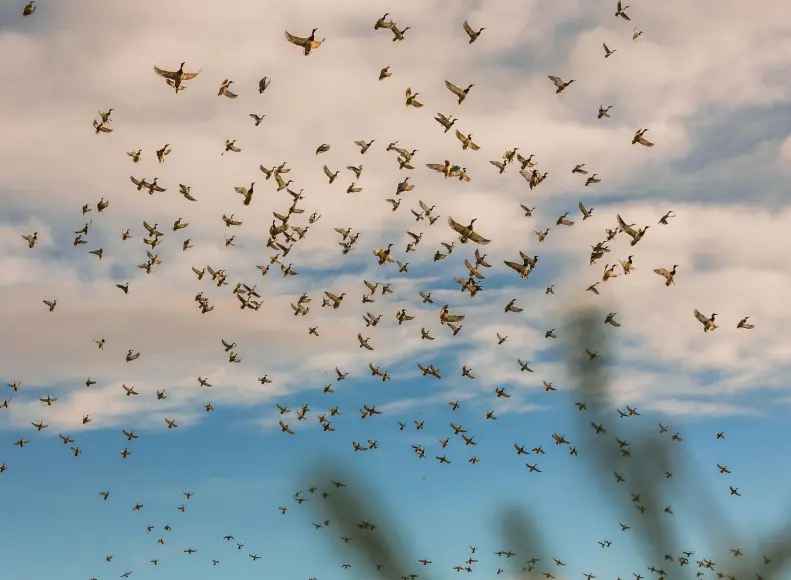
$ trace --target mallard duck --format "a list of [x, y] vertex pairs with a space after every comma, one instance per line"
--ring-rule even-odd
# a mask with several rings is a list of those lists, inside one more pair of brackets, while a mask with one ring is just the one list
[[263, 78], [259, 80], [258, 86], [259, 94], [263, 94], [263, 93], [268, 87], [272, 80], [265, 76]]
[[652, 147], [655, 145], [644, 138], [643, 134], [649, 130], [647, 129], [638, 129], [635, 133], [631, 144], [640, 144], [646, 147]]
[[228, 79], [224, 79], [221, 84], [218, 91], [218, 96], [224, 96], [230, 99], [235, 99], [238, 95], [230, 90], [230, 85], [234, 83], [234, 81]]
[[242, 152], [240, 151], [242, 150], [235, 146], [236, 140], [226, 140], [225, 144], [225, 148], [221, 155], [224, 155], [225, 152]]
[[455, 123], [458, 119], [454, 118], [450, 116], [447, 117], [440, 113], [438, 113], [434, 118], [437, 122], [441, 124], [445, 129], [444, 133], [447, 133]]
[[470, 90], [474, 85], [470, 84], [466, 89], [461, 89], [461, 88], [446, 80], [445, 83], [446, 88], [458, 97], [458, 104], [460, 105], [466, 98]]
[[639, 37], [643, 34], [643, 31], [637, 29], [639, 28], [635, 27], [633, 31], [633, 36], [632, 38], [635, 43], [638, 42]]
[[390, 29], [395, 23], [391, 20], [386, 20], [390, 13], [385, 13], [382, 17], [377, 20], [374, 26], [374, 30], [385, 29]]
[[626, 13], [625, 12], [626, 9], [630, 8], [630, 6], [622, 6], [622, 4], [621, 0], [617, 0], [617, 7], [615, 15], [615, 18], [619, 16], [625, 20], [629, 21], [630, 19]]
[[324, 165], [323, 170], [325, 174], [329, 180], [329, 183], [332, 184], [339, 174], [339, 171], [335, 171], [334, 173], [326, 166], [328, 165]]
[[171, 151], [168, 143], [160, 149], [156, 151], [156, 156], [159, 163], [164, 163], [166, 157]]
[[620, 263], [623, 269], [624, 275], [628, 275], [635, 269], [633, 265], [633, 255], [629, 255], [627, 260], [620, 260]]
[[35, 13], [35, 12], [37, 8], [34, 1], [30, 1], [29, 3], [24, 6], [22, 15], [25, 17], [30, 16]]
[[191, 194], [191, 187], [183, 184], [179, 184], [180, 194], [190, 201], [197, 201]]
[[477, 144], [472, 141], [472, 134], [464, 135], [458, 130], [455, 131], [456, 136], [462, 144], [462, 150], [467, 150], [468, 148], [474, 151], [481, 149]]
[[140, 160], [142, 154], [142, 150], [140, 148], [139, 150], [130, 152], [127, 152], [127, 155], [131, 157], [134, 163], [138, 163]]
[[504, 173], [504, 172], [507, 167], [507, 162], [503, 160], [504, 161], [496, 160], [490, 160], [489, 163], [498, 168], [500, 174]]
[[286, 30], [285, 33], [285, 37], [287, 41], [295, 45], [303, 48], [303, 53], [306, 57], [311, 54], [312, 50], [319, 48], [325, 39], [320, 41], [315, 39], [315, 34], [318, 29], [314, 27], [309, 37], [306, 38], [294, 36]]
[[328, 144], [322, 144], [315, 150], [315, 155], [318, 155], [325, 152], [329, 151], [331, 146]]
[[604, 272], [602, 278], [602, 282], [605, 282], [611, 278], [617, 277], [615, 270], [616, 265], [614, 263], [611, 267], [608, 263], [605, 267]]
[[672, 210], [670, 210], [659, 220], [658, 224], [664, 225], [668, 225], [668, 221], [670, 218], [674, 218], [675, 216]]
[[265, 114], [261, 115], [253, 114], [255, 113], [250, 113], [249, 116], [254, 120], [255, 124], [256, 127], [260, 125], [261, 121], [262, 122], [266, 115]]
[[486, 28], [480, 28], [477, 32], [472, 29], [467, 20], [463, 21], [463, 28], [469, 38], [469, 45], [476, 41], [481, 34]]
[[195, 78], [201, 71], [194, 73], [184, 72], [183, 68], [186, 63], [182, 62], [178, 70], [173, 72], [158, 68], [156, 65], [153, 67], [156, 74], [166, 79], [168, 85], [175, 89], [175, 93], [177, 94], [185, 89], [184, 82]]
[[605, 52], [605, 58], [608, 58], [618, 50], [616, 49], [612, 50], [608, 48], [608, 47], [605, 42], [602, 45]]
[[390, 29], [394, 35], [393, 42], [399, 41], [403, 41], [405, 38], [404, 34], [412, 27], [408, 26], [401, 31], [394, 22]]
[[416, 98], [420, 93], [412, 93], [411, 88], [412, 87], [408, 87], [405, 92], [405, 106], [412, 106], [416, 108], [419, 108], [423, 106], [423, 104], [417, 101]]
[[660, 268], [654, 269], [655, 273], [664, 277], [665, 279], [665, 286], [669, 287], [671, 284], [675, 284], [674, 277], [675, 277], [677, 265], [673, 265], [673, 269], [669, 271], [664, 268]]
[[745, 329], [749, 330], [754, 328], [754, 325], [747, 322], [747, 321], [750, 317], [749, 316], [742, 319], [741, 319], [737, 325], [737, 329]]
[[597, 178], [597, 174], [594, 173], [594, 174], [586, 179], [585, 186], [588, 186], [592, 184], [600, 183], [601, 179]]
[[157, 184], [158, 178], [155, 177], [151, 183], [147, 183], [146, 186], [150, 195], [153, 195], [154, 192], [163, 192], [167, 190]]
[[249, 206], [252, 200], [254, 192], [254, 188], [255, 182], [252, 182], [249, 188], [238, 186], [234, 187], [235, 191], [244, 197], [243, 205]]
[[587, 175], [588, 173], [587, 171], [582, 168], [584, 168], [586, 164], [577, 164], [572, 171], [573, 175], [574, 173], [578, 174]]
[[130, 176], [130, 179], [137, 188], [138, 191], [140, 191], [144, 188], [148, 188], [150, 184], [147, 182], [145, 178], [142, 178], [138, 179], [133, 176]]
[[535, 166], [535, 164], [532, 160], [535, 155], [533, 154], [526, 158], [517, 152], [516, 157], [520, 164], [520, 170], [523, 170], [531, 168]]
[[115, 109], [111, 108], [106, 111], [103, 111], [99, 110], [98, 112], [100, 116], [101, 122], [101, 123], [106, 124], [110, 123], [111, 121], [111, 114], [114, 110]]
[[532, 272], [532, 268], [529, 263], [525, 262], [521, 263], [505, 260], [504, 259], [504, 264], [519, 274], [522, 279], [527, 279]]
[[542, 173], [535, 168], [530, 174], [529, 182], [529, 186], [531, 190], [545, 180], [549, 173], [550, 172], [546, 172]]
[[545, 229], [547, 230], [541, 231], [535, 231], [536, 234], [538, 238], [539, 242], [544, 242], [550, 230], [550, 228]]
[[222, 219], [226, 226], [227, 227], [235, 226], [239, 226], [243, 224], [241, 221], [234, 220], [234, 215], [236, 214], [232, 214], [229, 216], [223, 214]]
[[127, 354], [126, 357], [126, 362], [131, 362], [139, 358], [140, 356], [140, 352], [135, 353], [130, 349]]
[[713, 331], [718, 327], [715, 323], [715, 318], [718, 314], [713, 312], [710, 318], [706, 318], [702, 313], [695, 309], [694, 311], [694, 315], [703, 326], [704, 333], [706, 332]]
[[29, 248], [32, 249], [34, 248], [38, 241], [38, 235], [35, 231], [32, 235], [28, 234], [29, 235], [24, 235], [20, 236], [27, 242]]
[[102, 197], [98, 203], [97, 201], [97, 212], [101, 212], [109, 206], [109, 202], [107, 201], [103, 198]]
[[576, 80], [573, 79], [565, 83], [561, 78], [556, 76], [551, 75], [547, 77], [555, 84], [556, 88], [557, 86], [556, 94], [559, 94]]
[[448, 225], [460, 235], [459, 241], [465, 245], [469, 240], [481, 245], [487, 245], [491, 241], [483, 237], [472, 229], [477, 218], [472, 219], [468, 226], [465, 226], [457, 222], [452, 217], [448, 217]]
[[612, 105], [609, 106], [605, 108], [601, 105], [600, 105], [597, 116], [598, 120], [604, 117], [610, 118], [609, 111], [612, 107]]
[[361, 154], [365, 154], [371, 146], [375, 141], [376, 140], [371, 140], [368, 142], [366, 142], [362, 140], [357, 140], [353, 142], [360, 148], [360, 152]]
[[573, 226], [574, 222], [566, 218], [569, 212], [566, 212], [566, 213], [562, 215], [557, 219], [556, 224], [557, 225]]
[[446, 179], [450, 176], [451, 167], [451, 163], [447, 160], [442, 164], [435, 163], [427, 164], [426, 163], [426, 167], [433, 170], [443, 174]]
[[356, 186], [356, 182], [352, 182], [349, 186], [346, 191], [347, 194], [358, 193], [363, 190], [362, 189], [362, 188]]
[[373, 254], [378, 258], [378, 264], [381, 266], [385, 265], [389, 261], [395, 261], [391, 254], [391, 249], [394, 244], [390, 243], [386, 248], [378, 248], [373, 250]]
[[108, 133], [113, 131], [113, 129], [106, 126], [102, 123], [98, 122], [95, 120], [93, 120], [93, 126], [95, 130], [95, 134], [104, 133]]
[[610, 312], [606, 317], [604, 321], [605, 324], [609, 324], [614, 327], [620, 327], [621, 325], [620, 323], [615, 320], [616, 312]]
[[591, 217], [591, 216], [594, 209], [592, 206], [590, 209], [586, 209], [581, 201], [580, 201], [578, 205], [580, 211], [583, 216], [583, 221]]

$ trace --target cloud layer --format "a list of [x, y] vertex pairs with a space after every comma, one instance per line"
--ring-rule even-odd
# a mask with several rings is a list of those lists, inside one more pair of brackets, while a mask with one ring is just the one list
[[[100, 27], [82, 17], [100, 8], [86, 0], [65, 6], [43, 5], [31, 19], [4, 14], [3, 51], [0, 72], [10, 88], [0, 95], [3, 208], [0, 224], [1, 367], [6, 381], [24, 383], [5, 414], [5, 425], [20, 426], [44, 417], [53, 427], [79, 425], [88, 414], [97, 428], [133, 421], [164, 427], [163, 417], [197, 422], [207, 396], [196, 377], [211, 378], [213, 403], [228, 406], [271, 404], [292, 392], [323, 387], [338, 366], [363, 377], [369, 363], [398, 369], [397, 380], [414, 380], [417, 361], [443, 360], [451, 392], [489, 399], [497, 385], [517, 389], [512, 410], [546, 409], [543, 380], [573, 386], [558, 364], [558, 343], [543, 336], [576, 305], [588, 303], [618, 312], [621, 328], [609, 328], [618, 345], [620, 396], [670, 414], [757, 412], [766, 404], [737, 405], [730, 399], [746, 392], [781, 390], [791, 357], [785, 336], [791, 310], [787, 303], [790, 213], [778, 193], [788, 181], [789, 132], [765, 112], [788, 106], [791, 86], [781, 71], [791, 63], [791, 43], [778, 27], [786, 7], [775, 0], [758, 9], [712, 2], [635, 3], [629, 22], [613, 17], [611, 7], [582, 1], [528, 2], [517, 11], [500, 0], [410, 3], [391, 9], [399, 27], [410, 26], [402, 43], [372, 25], [389, 7], [362, 10], [351, 0], [236, 7], [143, 1], [102, 10]], [[300, 273], [285, 279], [276, 262], [264, 278], [256, 268], [276, 253], [266, 246], [274, 211], [285, 215], [293, 198], [259, 170], [286, 162], [304, 213], [289, 220], [309, 231], [281, 261]], [[488, 236], [485, 290], [472, 300], [460, 292], [452, 277], [467, 277], [464, 259], [475, 260], [445, 223], [449, 215]], [[652, 227], [635, 247], [620, 233], [599, 263], [588, 266], [590, 246], [603, 240], [619, 213], [627, 222]], [[549, 177], [532, 191], [513, 164], [502, 175], [489, 163], [515, 147]], [[153, 71], [153, 65], [174, 71], [182, 60], [199, 75], [177, 96]], [[306, 36], [314, 26], [327, 41], [308, 58], [283, 39], [283, 30]], [[634, 272], [599, 284], [600, 296], [584, 291], [602, 276], [602, 266], [633, 255]], [[165, 233], [150, 275], [135, 266], [146, 261], [144, 220]], [[238, 281], [257, 286], [263, 305], [259, 311], [242, 310], [231, 290]], [[455, 338], [439, 322], [439, 308], [445, 301], [468, 318]], [[467, 168], [471, 181], [446, 180], [424, 166], [446, 160]], [[520, 251], [541, 259], [527, 282], [505, 267]], [[395, 293], [363, 305], [364, 280], [391, 283]], [[371, 250], [388, 245], [409, 271], [377, 266]], [[191, 273], [209, 266], [227, 271], [229, 285], [220, 289]], [[90, 121], [111, 106], [113, 133], [95, 135]], [[360, 233], [356, 249], [343, 256], [335, 227]], [[166, 193], [137, 192], [129, 177], [158, 178]], [[718, 312], [722, 327], [709, 335], [692, 314]], [[416, 152], [413, 170], [400, 169], [391, 143]], [[324, 290], [349, 296], [338, 311], [319, 307]], [[433, 226], [413, 218], [420, 199], [441, 216]], [[304, 291], [314, 299], [307, 317], [294, 316], [290, 306]], [[675, 285], [667, 288], [652, 269], [679, 266]], [[475, 85], [461, 106], [443, 84]], [[237, 342], [241, 364], [229, 363], [219, 339]], [[750, 114], [773, 128], [762, 138], [749, 134]], [[585, 178], [570, 171], [580, 163], [603, 181], [585, 188]], [[233, 189], [253, 182], [257, 193], [249, 207]], [[447, 134], [432, 117], [439, 112], [460, 118]], [[233, 79], [237, 100], [216, 95], [222, 79]], [[652, 149], [630, 143], [638, 128], [648, 128]], [[216, 308], [203, 315], [193, 298], [201, 290]], [[406, 88], [419, 93], [423, 109], [404, 106]], [[460, 23], [487, 29], [470, 45]], [[462, 150], [456, 128], [480, 145], [480, 151]], [[86, 245], [73, 247], [74, 232], [91, 223]], [[423, 235], [415, 253], [406, 253], [407, 231]], [[548, 74], [576, 82], [557, 95]], [[365, 328], [364, 313], [383, 314], [381, 325]], [[713, 131], [727, 122], [733, 134], [711, 142]], [[434, 252], [455, 241], [453, 254], [433, 262]], [[404, 307], [416, 319], [399, 325], [394, 314]], [[359, 348], [357, 332], [371, 338], [374, 352]], [[399, 196], [395, 188], [406, 176], [415, 188]], [[173, 150], [160, 165], [154, 153], [167, 143]], [[45, 410], [36, 399], [50, 394], [60, 401]], [[475, 369], [474, 382], [458, 376], [464, 363]], [[178, 195], [179, 184], [189, 185], [197, 203]], [[227, 139], [235, 140], [242, 152], [222, 154]], [[30, 250], [20, 236], [35, 232], [39, 243]], [[516, 358], [531, 362], [536, 373], [520, 372]], [[745, 315], [757, 326], [751, 331], [735, 328]], [[324, 164], [341, 175], [330, 185], [322, 169]], [[577, 202], [596, 209], [583, 223]], [[223, 214], [244, 222], [238, 228], [225, 227]], [[524, 313], [502, 311], [512, 297]], [[610, 106], [611, 118], [596, 119], [599, 106]], [[421, 303], [418, 291], [432, 292], [434, 304]], [[676, 216], [664, 226], [656, 222], [671, 208]], [[141, 351], [140, 360], [125, 363], [127, 350]], [[267, 75], [271, 86], [261, 95], [256, 84]], [[361, 156], [356, 140], [375, 141]], [[133, 385], [142, 395], [126, 397], [123, 385]], [[566, 211], [574, 226], [555, 225]], [[605, 60], [601, 42], [618, 51]], [[541, 244], [534, 232], [548, 228], [548, 238]], [[137, 165], [125, 153], [143, 149]], [[41, 300], [59, 301], [51, 314]], [[359, 179], [346, 168], [363, 164]], [[179, 217], [189, 228], [170, 231]], [[101, 214], [95, 206], [102, 198], [110, 204]], [[154, 395], [163, 388], [171, 395], [163, 402]], [[267, 115], [258, 127], [248, 114]], [[256, 379], [267, 373], [274, 382], [262, 385]], [[403, 199], [396, 212], [386, 198]], [[421, 326], [437, 340], [421, 340]], [[537, 209], [525, 218], [519, 204]], [[386, 65], [393, 76], [377, 80]], [[352, 181], [363, 191], [346, 193]], [[115, 286], [129, 282], [128, 296]], [[87, 252], [102, 248], [102, 260]], [[633, 42], [634, 25], [644, 33]], [[496, 333], [510, 338], [498, 346]]]

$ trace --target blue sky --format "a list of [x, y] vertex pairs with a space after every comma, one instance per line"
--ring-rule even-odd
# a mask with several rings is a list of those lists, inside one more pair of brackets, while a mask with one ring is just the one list
[[[562, 569], [545, 559], [529, 576], [551, 571], [559, 579], [630, 578], [656, 562], [642, 553], [635, 531], [621, 532], [618, 522], [639, 524], [637, 509], [615, 512], [604, 490], [632, 491], [629, 482], [599, 490], [586, 463], [596, 436], [574, 403], [581, 399], [577, 375], [564, 362], [574, 336], [567, 323], [580, 306], [618, 314], [621, 328], [600, 325], [607, 342], [591, 344], [609, 370], [612, 402], [601, 422], [630, 441], [668, 426], [662, 438], [689, 463], [673, 476], [673, 516], [685, 549], [744, 579], [739, 563], [769, 552], [764, 533], [783, 524], [788, 501], [788, 301], [791, 212], [787, 200], [791, 146], [791, 91], [785, 3], [770, 0], [762, 7], [634, 1], [629, 22], [613, 16], [615, 3], [529, 0], [518, 12], [501, 0], [426, 1], [361, 8], [353, 1], [224, 7], [205, 2], [139, 3], [110, 7], [80, 0], [65, 8], [43, 0], [33, 17], [21, 18], [21, 6], [0, 7], [0, 68], [9, 88], [0, 95], [0, 242], [0, 385], [22, 381], [0, 413], [0, 488], [4, 501], [0, 559], [14, 578], [154, 578], [277, 577], [330, 580], [377, 575], [341, 538], [338, 522], [314, 530], [330, 513], [321, 492], [357, 497], [389, 542], [400, 546], [419, 577], [448, 577], [471, 556], [479, 560], [470, 576], [516, 575], [494, 552], [511, 549], [520, 564], [533, 553], [502, 538], [495, 517], [505, 509], [529, 509]], [[284, 279], [276, 262], [265, 278], [255, 266], [269, 263], [273, 253], [266, 245], [273, 212], [286, 213], [292, 198], [258, 170], [285, 162], [303, 199], [289, 223], [310, 229], [282, 262], [300, 273]], [[455, 283], [475, 251], [446, 225], [449, 216], [488, 237], [482, 293], [471, 299]], [[501, 176], [489, 162], [516, 146], [550, 177], [532, 191], [513, 165]], [[603, 258], [590, 267], [589, 250], [617, 225], [616, 215], [649, 231], [635, 247], [621, 232]], [[151, 66], [175, 69], [182, 60], [200, 74], [176, 97]], [[283, 29], [304, 35], [314, 26], [327, 41], [308, 58], [282, 39]], [[438, 112], [459, 116], [457, 127], [482, 147], [468, 152], [431, 118]], [[151, 275], [136, 267], [146, 260], [144, 221], [165, 231]], [[468, 168], [470, 183], [446, 180], [424, 166], [448, 159]], [[257, 286], [263, 307], [243, 311], [230, 290], [238, 281]], [[520, 252], [541, 257], [527, 281], [502, 264]], [[400, 27], [411, 26], [403, 43], [372, 25], [388, 9]], [[599, 284], [600, 296], [584, 290], [631, 254], [635, 270]], [[389, 245], [409, 273], [377, 265], [372, 250]], [[466, 317], [457, 337], [438, 321], [444, 303]], [[168, 191], [153, 196], [134, 190], [129, 177], [158, 178]], [[363, 305], [364, 281], [392, 284], [393, 293]], [[417, 152], [413, 171], [400, 170], [387, 143]], [[346, 473], [341, 489], [311, 474], [326, 464]], [[354, 251], [342, 256], [335, 227], [361, 234]], [[113, 133], [94, 135], [90, 121], [111, 106]], [[229, 273], [223, 289], [191, 272], [209, 266]], [[704, 334], [693, 310], [719, 313], [717, 331]], [[588, 188], [570, 169], [582, 162], [603, 181]], [[320, 307], [323, 291], [348, 294], [338, 311]], [[419, 200], [436, 207], [436, 224], [414, 220]], [[444, 87], [445, 80], [473, 88], [462, 106]], [[253, 204], [244, 207], [232, 188], [257, 182]], [[290, 306], [304, 292], [312, 298], [308, 316], [294, 317]], [[678, 267], [675, 285], [667, 289], [652, 269]], [[726, 520], [700, 524], [704, 499]], [[471, 46], [460, 25], [465, 19], [485, 32]], [[233, 79], [238, 100], [216, 95], [223, 78]], [[403, 106], [407, 86], [420, 93], [423, 109]], [[630, 144], [636, 129], [647, 128], [652, 149]], [[580, 457], [553, 443], [552, 433], [566, 434]], [[406, 254], [407, 231], [424, 234], [416, 252]], [[576, 81], [558, 96], [548, 74]], [[230, 363], [220, 339], [235, 343], [241, 364]], [[478, 444], [467, 447], [449, 424], [462, 425]], [[201, 291], [215, 308], [203, 316], [193, 298]], [[417, 363], [439, 367], [443, 379], [421, 376]], [[91, 223], [86, 245], [73, 247], [75, 232]], [[408, 174], [415, 190], [396, 197], [396, 185]], [[242, 153], [221, 155], [225, 139], [237, 139]], [[161, 165], [153, 153], [167, 142], [174, 150]], [[369, 362], [391, 375], [386, 384], [370, 374]], [[375, 405], [383, 415], [360, 419], [362, 405]], [[453, 241], [454, 253], [435, 263], [434, 253]], [[351, 443], [377, 441], [377, 450], [355, 452]], [[547, 452], [517, 457], [513, 443]], [[196, 204], [177, 194], [181, 183], [191, 185]], [[220, 216], [233, 214], [243, 226], [226, 229]], [[365, 328], [365, 313], [383, 316], [379, 326]], [[598, 106], [613, 105], [610, 119], [596, 119]], [[264, 74], [273, 80], [262, 96], [255, 87]], [[394, 314], [403, 308], [415, 319], [399, 325]], [[376, 141], [363, 157], [353, 141]], [[35, 232], [39, 243], [31, 250], [21, 237]], [[317, 417], [327, 415], [335, 431], [323, 431]], [[323, 164], [342, 175], [330, 186]], [[357, 334], [369, 339], [374, 351], [359, 349]], [[140, 148], [144, 155], [137, 165], [125, 153]], [[292, 437], [279, 431], [280, 418], [296, 431]], [[311, 409], [303, 422], [294, 415], [304, 403]], [[583, 222], [578, 202], [595, 211]], [[641, 416], [618, 417], [628, 404]], [[619, 51], [605, 60], [601, 42]], [[503, 312], [511, 298], [523, 313]], [[426, 449], [426, 459], [417, 459], [412, 444]], [[555, 225], [566, 211], [573, 227]], [[267, 114], [258, 128], [247, 115]], [[358, 180], [346, 167], [364, 164]], [[746, 315], [755, 329], [736, 329]], [[434, 303], [421, 303], [420, 292], [431, 292]], [[404, 198], [396, 213], [386, 199]], [[376, 80], [385, 64], [394, 76]], [[345, 193], [353, 179], [364, 191]], [[41, 302], [59, 300], [52, 314]], [[336, 383], [336, 366], [350, 376]], [[656, 223], [672, 209], [669, 226]], [[518, 358], [536, 371], [520, 372]], [[526, 218], [519, 204], [537, 208]], [[126, 363], [130, 348], [142, 357]], [[190, 227], [172, 231], [178, 218]], [[129, 296], [114, 286], [129, 282]]]

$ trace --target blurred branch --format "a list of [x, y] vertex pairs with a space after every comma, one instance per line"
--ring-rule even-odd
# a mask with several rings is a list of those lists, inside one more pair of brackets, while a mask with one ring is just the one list
[[[613, 422], [615, 407], [611, 394], [611, 380], [607, 363], [615, 358], [603, 322], [604, 314], [592, 308], [573, 312], [567, 322], [565, 335], [570, 337], [566, 359], [570, 377], [575, 377], [580, 400], [585, 402], [587, 411], [575, 413], [578, 440], [585, 444], [581, 453], [600, 490], [611, 502], [619, 520], [633, 529], [646, 564], [660, 577], [670, 574], [673, 578], [698, 576], [703, 568], [690, 565], [687, 569], [677, 565], [682, 539], [673, 514], [665, 509], [671, 505], [675, 490], [682, 490], [683, 494], [674, 496], [681, 502], [687, 503], [712, 545], [719, 549], [725, 541], [738, 546], [738, 540], [730, 530], [722, 508], [711, 499], [711, 493], [699, 484], [692, 465], [683, 453], [684, 446], [633, 420]], [[362, 482], [356, 479], [354, 493], [332, 493], [323, 504], [344, 535], [351, 535], [363, 520], [377, 523], [375, 532], [356, 534], [354, 546], [361, 558], [372, 566], [383, 566], [382, 572], [389, 580], [400, 580], [410, 574], [413, 560], [406, 557], [395, 526], [387, 525], [383, 511], [384, 503], [376, 501], [370, 491], [361, 488]], [[720, 577], [726, 576], [731, 580], [743, 580], [753, 575], [759, 580], [778, 580], [791, 559], [791, 528], [786, 525], [781, 529], [764, 534], [763, 545], [771, 546], [766, 553], [745, 555], [735, 573], [712, 567]], [[520, 558], [534, 557], [546, 560], [548, 552], [541, 529], [525, 506], [512, 506], [501, 511], [500, 528], [508, 549], [515, 548]], [[354, 479], [351, 473], [332, 474], [339, 469], [328, 464], [315, 469], [311, 481], [329, 481], [333, 479]], [[591, 360], [585, 349], [597, 349], [610, 355]], [[525, 577], [520, 559], [514, 559], [514, 572]], [[672, 574], [662, 569], [669, 564], [667, 555], [675, 559]], [[625, 485], [613, 485], [613, 478], [617, 472]], [[598, 434], [591, 424], [604, 427], [605, 431]], [[370, 504], [363, 506], [362, 497]]]

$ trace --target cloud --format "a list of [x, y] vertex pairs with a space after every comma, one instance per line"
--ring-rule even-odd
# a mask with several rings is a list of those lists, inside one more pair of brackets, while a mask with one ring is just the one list
[[[377, 15], [348, 0], [310, 5], [244, 6], [236, 10], [143, 0], [107, 10], [99, 29], [80, 17], [93, 5], [48, 6], [2, 33], [6, 53], [19, 56], [0, 61], [0, 72], [11, 88], [0, 95], [2, 186], [0, 285], [4, 304], [0, 359], [5, 378], [25, 384], [8, 409], [12, 427], [45, 417], [55, 429], [77, 426], [90, 413], [95, 429], [131, 424], [163, 428], [165, 415], [188, 427], [204, 417], [203, 402], [231, 408], [273, 403], [299, 390], [322, 388], [337, 366], [362, 378], [369, 362], [390, 370], [395, 382], [416, 377], [415, 361], [434, 360], [448, 374], [438, 397], [394, 397], [385, 404], [400, 410], [467, 397], [491, 408], [495, 387], [507, 386], [513, 397], [500, 411], [539, 411], [547, 405], [542, 380], [573, 389], [560, 364], [564, 341], [543, 338], [576, 305], [592, 303], [618, 312], [621, 328], [606, 328], [614, 340], [619, 398], [675, 414], [738, 411], [710, 399], [753, 390], [780, 390], [791, 359], [785, 335], [789, 317], [786, 228], [791, 218], [780, 191], [790, 147], [774, 116], [771, 139], [733, 130], [728, 148], [707, 137], [706, 128], [750, 124], [739, 115], [788, 105], [791, 85], [778, 71], [791, 64], [791, 45], [775, 26], [787, 7], [775, 0], [756, 10], [745, 4], [723, 12], [712, 0], [638, 5], [630, 13], [644, 34], [633, 43], [631, 24], [612, 17], [610, 9], [578, 0], [524, 4], [518, 12], [495, 0], [467, 0], [450, 8], [436, 1], [400, 5], [392, 17], [409, 29], [404, 42], [392, 42], [392, 32], [372, 30]], [[601, 277], [602, 263], [588, 266], [588, 250], [616, 225], [615, 215], [652, 228], [634, 248], [619, 233], [603, 262], [634, 256], [635, 273], [599, 284], [600, 297], [584, 291]], [[445, 225], [449, 215], [489, 236], [485, 291], [471, 300], [452, 282], [474, 251]], [[285, 256], [266, 247], [274, 212], [286, 213], [294, 198], [259, 171], [288, 162], [292, 190], [305, 195], [290, 222], [309, 231]], [[516, 146], [550, 177], [532, 191], [513, 165], [502, 175], [489, 163]], [[147, 274], [136, 266], [146, 260], [144, 220], [166, 232], [155, 252], [163, 263]], [[176, 96], [152, 66], [174, 70], [183, 59], [198, 75]], [[308, 58], [283, 39], [283, 29], [305, 36], [314, 26], [327, 41]], [[437, 112], [459, 116], [458, 130], [472, 134], [481, 151], [462, 151], [460, 142], [432, 119]], [[501, 265], [522, 252], [540, 256], [539, 268], [525, 282]], [[264, 304], [259, 311], [243, 310], [230, 291], [239, 281], [256, 286]], [[445, 301], [468, 318], [456, 338], [438, 323], [438, 307]], [[467, 168], [471, 182], [448, 180], [424, 167], [447, 159]], [[371, 250], [389, 245], [410, 272], [377, 266]], [[395, 293], [363, 305], [364, 280], [390, 283]], [[221, 289], [191, 273], [207, 266], [227, 271], [229, 285]], [[167, 191], [150, 195], [136, 190], [129, 177], [157, 177]], [[414, 170], [401, 169], [387, 144], [394, 142], [415, 153]], [[265, 277], [257, 268], [277, 253], [300, 274], [285, 278], [276, 262]], [[360, 233], [357, 249], [343, 256], [335, 227]], [[111, 106], [113, 133], [95, 135], [90, 120]], [[721, 328], [708, 335], [691, 314], [720, 312]], [[667, 289], [651, 270], [678, 264], [677, 284]], [[444, 80], [474, 86], [462, 106], [444, 86]], [[570, 170], [580, 162], [603, 179], [589, 188]], [[348, 295], [339, 311], [320, 307], [324, 290]], [[308, 317], [294, 316], [290, 306], [305, 291], [313, 299]], [[435, 209], [435, 225], [413, 218], [419, 199]], [[470, 46], [460, 24], [464, 19], [487, 30]], [[241, 364], [229, 363], [219, 339], [237, 342]], [[546, 76], [552, 74], [577, 81], [559, 96]], [[650, 150], [630, 143], [637, 128], [649, 128]], [[254, 182], [256, 195], [249, 207], [233, 189]], [[403, 106], [407, 86], [420, 93], [421, 109]], [[202, 291], [216, 309], [201, 315], [193, 297]], [[226, 77], [240, 96], [232, 101], [216, 93]], [[415, 253], [406, 253], [407, 231], [424, 234]], [[456, 244], [446, 260], [431, 260], [442, 242]], [[367, 312], [383, 316], [380, 326], [366, 328], [361, 317]], [[84, 246], [71, 245], [84, 223], [92, 223]], [[526, 310], [517, 316], [501, 310], [512, 297]], [[221, 155], [226, 139], [236, 139], [242, 153]], [[404, 307], [416, 319], [398, 326], [394, 313]], [[580, 200], [596, 211], [584, 223], [576, 208]], [[161, 165], [153, 153], [167, 143], [173, 151]], [[43, 410], [37, 396], [59, 396], [58, 404]], [[596, 119], [598, 105], [613, 105], [611, 119]], [[397, 196], [395, 187], [407, 176], [415, 189]], [[32, 251], [19, 236], [35, 232], [40, 242]], [[356, 333], [370, 338], [375, 351], [360, 350]], [[194, 204], [178, 194], [179, 184], [191, 185]], [[757, 325], [753, 331], [735, 329], [744, 315]], [[576, 223], [570, 228], [554, 224], [565, 211]], [[666, 227], [655, 222], [670, 208], [676, 215]], [[471, 382], [457, 375], [466, 363], [477, 377]], [[323, 165], [341, 174], [332, 185], [323, 173]], [[243, 225], [227, 228], [221, 216], [234, 215]], [[273, 82], [259, 95], [257, 81], [266, 74]], [[536, 373], [520, 372], [516, 359], [530, 362]], [[128, 348], [143, 353], [138, 361], [124, 362]], [[417, 291], [432, 292], [434, 304], [421, 303]], [[363, 156], [354, 140], [375, 141]], [[539, 244], [534, 231], [551, 228], [546, 242]], [[135, 386], [141, 395], [125, 397], [122, 384]], [[619, 51], [604, 61], [601, 42]], [[378, 81], [379, 70], [389, 64], [393, 77]], [[537, 207], [533, 217], [524, 217], [520, 204]], [[170, 228], [179, 217], [190, 226], [178, 232]], [[198, 376], [210, 378], [212, 389], [197, 387]], [[94, 205], [103, 197], [111, 203], [101, 214]], [[143, 148], [140, 164], [125, 154]], [[267, 115], [257, 128], [248, 114]], [[346, 167], [364, 165], [359, 179]], [[314, 153], [322, 142], [332, 146], [325, 154]], [[51, 314], [42, 301], [59, 300]], [[437, 339], [421, 340], [421, 326]], [[387, 198], [404, 200], [395, 212]], [[352, 180], [363, 190], [346, 194]], [[114, 286], [129, 282], [129, 296]], [[101, 262], [87, 250], [103, 249]], [[498, 347], [496, 333], [510, 338]], [[107, 340], [101, 352], [92, 341]]]

